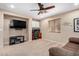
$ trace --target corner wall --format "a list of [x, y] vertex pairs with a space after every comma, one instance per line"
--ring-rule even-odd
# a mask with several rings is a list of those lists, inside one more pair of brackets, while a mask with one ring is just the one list
[[0, 11], [0, 47], [3, 47], [3, 21], [4, 23], [3, 17], [3, 13], [4, 12]]
[[[55, 41], [60, 43], [64, 43], [64, 44], [68, 42], [69, 37], [79, 37], [79, 32], [74, 32], [74, 24], [73, 19], [75, 18], [79, 18], [79, 10], [76, 10], [74, 11], [60, 15], [55, 16], [51, 17], [48, 18], [41, 21], [41, 26], [42, 36], [44, 40]], [[55, 33], [49, 32], [49, 28], [48, 21], [51, 20], [52, 20], [57, 18], [61, 18], [61, 33]], [[69, 23], [67, 25], [63, 25], [66, 23]]]
[[28, 25], [28, 37], [29, 41], [32, 41], [32, 18], [29, 18]]

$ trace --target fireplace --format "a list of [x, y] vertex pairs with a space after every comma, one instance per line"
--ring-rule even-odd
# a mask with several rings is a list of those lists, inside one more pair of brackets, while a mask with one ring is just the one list
[[9, 41], [9, 45], [19, 44], [20, 43], [24, 42], [24, 36], [11, 36]]

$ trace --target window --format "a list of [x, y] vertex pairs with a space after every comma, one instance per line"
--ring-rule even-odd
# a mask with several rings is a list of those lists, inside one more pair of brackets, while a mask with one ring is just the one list
[[40, 22], [38, 21], [34, 21], [33, 19], [32, 23], [32, 27], [35, 28], [40, 28]]
[[60, 18], [56, 18], [58, 19], [50, 20], [49, 23], [49, 31], [51, 32], [60, 33], [61, 28], [60, 27]]

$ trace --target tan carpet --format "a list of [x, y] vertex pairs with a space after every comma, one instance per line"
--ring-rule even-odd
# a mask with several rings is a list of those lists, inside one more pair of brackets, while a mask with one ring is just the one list
[[33, 40], [35, 41], [27, 42], [23, 43], [9, 46], [3, 47], [5, 48], [0, 48], [0, 55], [11, 56], [48, 56], [49, 55], [48, 50], [50, 47], [61, 46], [62, 46], [62, 45], [55, 42], [52, 42], [44, 40]]

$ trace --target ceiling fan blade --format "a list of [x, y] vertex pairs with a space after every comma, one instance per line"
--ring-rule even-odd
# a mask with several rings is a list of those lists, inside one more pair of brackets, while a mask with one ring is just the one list
[[42, 6], [42, 4], [40, 3], [37, 4], [40, 6]]
[[38, 15], [42, 14], [44, 12], [40, 11], [39, 11]]
[[47, 7], [42, 10], [49, 10], [47, 9], [55, 8], [55, 6], [49, 6], [51, 7]]
[[35, 9], [33, 10], [29, 10], [32, 11], [41, 11], [39, 9]]
[[44, 6], [42, 5], [44, 4], [38, 3], [39, 8], [40, 6]]
[[37, 14], [40, 15], [42, 13], [40, 12]]
[[39, 3], [38, 2], [39, 9], [42, 10], [43, 8], [43, 4]]
[[41, 10], [43, 11], [39, 11], [38, 15], [45, 13], [47, 13], [47, 11], [45, 10]]

